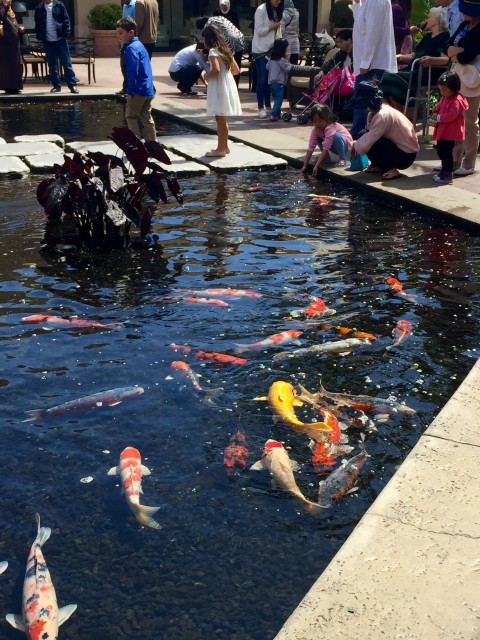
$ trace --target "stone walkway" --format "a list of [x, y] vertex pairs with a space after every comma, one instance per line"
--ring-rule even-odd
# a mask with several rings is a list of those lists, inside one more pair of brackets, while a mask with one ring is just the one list
[[[427, 430], [401, 467], [362, 519], [349, 538], [277, 636], [277, 640], [315, 640], [326, 637], [332, 640], [350, 640], [357, 638], [380, 640], [399, 638], [413, 640], [480, 640], [480, 555], [479, 551], [480, 527], [479, 493], [480, 477], [480, 404], [478, 397], [480, 366], [477, 362], [467, 378]], [[387, 205], [417, 210], [420, 206], [434, 214], [477, 225], [480, 221], [480, 172], [468, 177], [456, 179], [453, 185], [437, 186], [431, 179], [432, 169], [438, 162], [435, 151], [426, 145], [413, 167], [405, 172], [405, 177], [390, 183], [383, 183], [375, 176], [336, 169], [326, 169], [338, 179], [345, 180], [386, 199]], [[287, 160], [298, 167], [305, 151], [310, 127], [284, 122], [272, 123], [257, 119], [255, 98], [241, 78], [240, 93], [244, 114], [230, 123], [231, 139]], [[205, 116], [205, 95], [181, 96], [168, 77], [167, 69], [171, 54], [156, 54], [153, 63], [157, 92], [155, 108], [199, 128], [205, 133], [214, 134], [214, 122]], [[55, 99], [80, 99], [87, 96], [112, 96], [122, 83], [117, 59], [97, 59], [97, 84], [88, 86], [82, 68], [76, 71], [81, 80], [79, 96], [56, 94]], [[48, 87], [28, 81], [22, 99], [51, 99]], [[312, 190], [321, 188], [312, 177]], [[10, 98], [0, 97], [0, 103]]]

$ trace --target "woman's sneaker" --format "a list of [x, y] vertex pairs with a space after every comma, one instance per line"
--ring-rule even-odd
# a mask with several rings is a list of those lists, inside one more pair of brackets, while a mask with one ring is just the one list
[[436, 174], [433, 176], [433, 180], [439, 184], [452, 184], [453, 182], [453, 175], [451, 172], [447, 172], [441, 171], [440, 173]]
[[459, 177], [467, 176], [473, 174], [475, 170], [473, 169], [468, 169], [463, 166], [462, 166], [453, 171], [453, 175]]
[[267, 113], [265, 109], [260, 109], [258, 112], [258, 117], [261, 119], [265, 119], [267, 117]]

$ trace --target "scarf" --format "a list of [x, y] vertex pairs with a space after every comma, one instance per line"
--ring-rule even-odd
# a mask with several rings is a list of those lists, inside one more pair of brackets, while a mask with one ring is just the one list
[[[223, 15], [229, 12], [230, 10], [230, 0], [219, 0], [219, 7]], [[227, 9], [225, 10], [223, 9], [223, 5], [226, 5]]]
[[294, 0], [285, 0], [284, 2], [284, 6], [283, 15], [287, 14], [289, 16], [293, 17], [295, 14], [295, 7], [293, 1]]

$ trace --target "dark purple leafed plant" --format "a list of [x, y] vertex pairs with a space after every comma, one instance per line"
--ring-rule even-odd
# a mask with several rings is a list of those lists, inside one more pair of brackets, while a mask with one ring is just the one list
[[72, 159], [65, 155], [63, 166], [55, 165], [55, 177], [43, 180], [37, 187], [37, 199], [45, 211], [49, 222], [62, 222], [73, 219], [76, 227], [78, 244], [81, 248], [96, 251], [102, 251], [118, 248], [127, 248], [130, 243], [130, 229], [132, 224], [138, 227], [140, 237], [144, 238], [150, 232], [153, 207], [161, 201], [167, 203], [167, 189], [181, 204], [183, 200], [181, 187], [173, 176], [160, 164], [168, 165], [172, 164], [162, 145], [155, 141], [143, 142], [127, 128], [114, 128], [111, 137], [123, 153], [131, 168], [129, 169], [121, 158], [99, 152], [75, 153]]

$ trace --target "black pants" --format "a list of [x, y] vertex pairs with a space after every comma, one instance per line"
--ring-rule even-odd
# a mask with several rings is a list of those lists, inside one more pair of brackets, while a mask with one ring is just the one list
[[125, 52], [125, 48], [123, 45], [120, 50], [120, 65], [123, 78], [122, 90], [125, 94], [126, 93], [127, 87], [127, 76], [126, 67]]
[[188, 65], [175, 72], [170, 72], [170, 76], [172, 80], [178, 83], [178, 89], [183, 93], [189, 93], [192, 89], [193, 84], [195, 84], [200, 76], [202, 71], [201, 66], [197, 64], [195, 65]]
[[152, 56], [155, 46], [156, 43], [154, 42], [150, 43], [143, 43], [144, 46], [147, 51], [148, 55], [151, 60]]
[[384, 172], [394, 169], [405, 169], [411, 166], [414, 162], [416, 157], [416, 153], [407, 153], [398, 148], [391, 140], [382, 137], [374, 143], [371, 148], [366, 154], [373, 165], [379, 167]]
[[443, 172], [453, 173], [453, 152], [455, 141], [451, 140], [437, 140], [437, 154], [441, 162]]
[[[243, 51], [240, 51], [236, 53], [235, 52], [233, 56], [239, 68], [239, 69], [241, 73], [241, 64], [243, 53]], [[238, 87], [239, 85], [240, 77], [240, 73], [236, 75], [235, 74], [234, 79], [237, 86]]]

